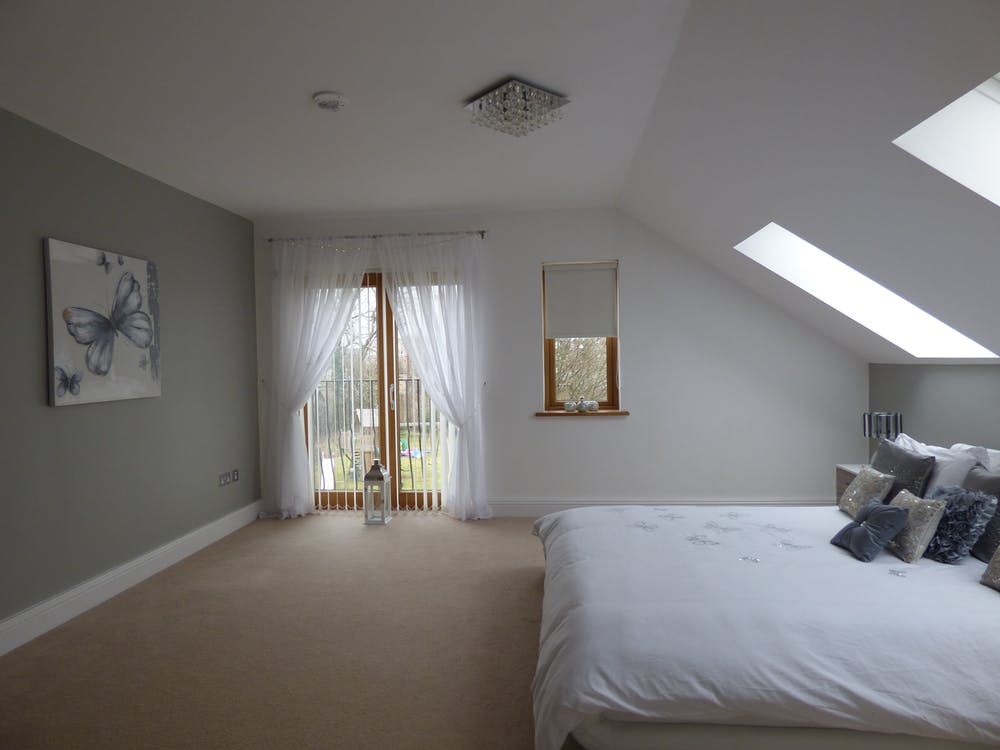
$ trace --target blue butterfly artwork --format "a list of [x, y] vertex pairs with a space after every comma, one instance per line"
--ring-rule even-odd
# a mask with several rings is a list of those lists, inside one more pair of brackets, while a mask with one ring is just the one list
[[109, 318], [90, 309], [79, 307], [66, 307], [61, 313], [69, 333], [78, 344], [87, 346], [85, 361], [88, 370], [95, 375], [104, 376], [110, 371], [113, 360], [115, 339], [120, 334], [137, 347], [143, 349], [149, 348], [153, 338], [153, 329], [149, 315], [142, 311], [142, 295], [140, 285], [131, 272], [124, 272], [117, 285]]
[[159, 281], [157, 267], [152, 261], [119, 253], [117, 249], [100, 249], [47, 237], [44, 243], [48, 344], [47, 393], [50, 406], [70, 406], [128, 399], [158, 397], [161, 393], [161, 373]]
[[80, 395], [82, 377], [81, 373], [55, 366], [56, 388], [56, 393], [59, 397], [63, 397], [67, 392], [74, 396]]

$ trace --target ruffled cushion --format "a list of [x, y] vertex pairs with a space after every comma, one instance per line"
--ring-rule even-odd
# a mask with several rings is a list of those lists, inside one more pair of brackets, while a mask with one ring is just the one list
[[[1000, 511], [988, 523], [983, 533], [972, 549], [972, 555], [984, 562], [989, 562], [1000, 546]], [[1000, 473], [990, 472], [986, 468], [977, 466], [972, 469], [963, 484], [966, 489], [973, 490], [1000, 498]]]
[[923, 555], [943, 563], [955, 564], [968, 555], [996, 513], [997, 507], [997, 498], [991, 495], [966, 489], [956, 486], [941, 487], [933, 493], [932, 498], [945, 500], [947, 504], [934, 536]]

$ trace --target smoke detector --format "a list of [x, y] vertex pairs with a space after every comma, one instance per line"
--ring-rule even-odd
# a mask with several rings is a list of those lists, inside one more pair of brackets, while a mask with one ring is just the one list
[[313, 94], [312, 98], [317, 107], [324, 110], [335, 112], [340, 110], [348, 104], [348, 98], [341, 93], [334, 91], [320, 91]]

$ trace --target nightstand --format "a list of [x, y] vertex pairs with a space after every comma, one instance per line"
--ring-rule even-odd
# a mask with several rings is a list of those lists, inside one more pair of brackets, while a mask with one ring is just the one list
[[836, 467], [836, 491], [835, 502], [839, 501], [847, 487], [860, 471], [864, 464], [838, 464]]

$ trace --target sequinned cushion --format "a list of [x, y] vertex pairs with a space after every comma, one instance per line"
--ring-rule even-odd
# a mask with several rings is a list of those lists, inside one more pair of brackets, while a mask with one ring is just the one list
[[[972, 555], [984, 562], [989, 562], [1000, 546], [1000, 511], [988, 523], [983, 533], [972, 549]], [[973, 490], [1000, 498], [1000, 473], [991, 472], [984, 468], [976, 466], [970, 471], [963, 485], [966, 489]]]
[[955, 564], [968, 555], [996, 513], [997, 507], [997, 497], [955, 486], [947, 486], [936, 489], [931, 498], [945, 500], [947, 504], [934, 536], [928, 546], [923, 556], [945, 563]]
[[869, 562], [904, 528], [907, 519], [908, 509], [882, 504], [881, 499], [876, 499], [866, 504], [857, 514], [854, 520], [842, 529], [831, 539], [831, 543], [848, 550], [860, 561]]
[[1000, 592], [1000, 550], [998, 550], [991, 559], [981, 579], [981, 583], [994, 589]]
[[895, 480], [894, 476], [880, 472], [868, 466], [863, 466], [838, 500], [838, 507], [852, 518], [856, 518], [863, 507], [873, 500], [882, 502], [891, 489]]
[[903, 490], [907, 490], [918, 497], [922, 496], [935, 462], [934, 456], [923, 456], [903, 448], [883, 438], [880, 442], [871, 462], [872, 469], [895, 476], [895, 481], [888, 496], [890, 500]]
[[920, 559], [934, 536], [947, 504], [945, 500], [936, 500], [920, 498], [907, 490], [903, 490], [889, 503], [893, 506], [905, 508], [909, 511], [905, 526], [896, 537], [887, 544], [887, 548], [907, 563], [913, 563]]

